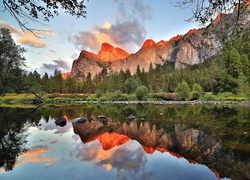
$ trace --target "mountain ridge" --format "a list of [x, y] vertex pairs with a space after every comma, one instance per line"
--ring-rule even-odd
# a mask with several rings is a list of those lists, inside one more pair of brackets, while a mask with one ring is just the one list
[[[164, 65], [162, 64], [170, 62], [174, 63], [174, 68], [178, 70], [190, 65], [201, 63], [210, 58], [219, 54], [220, 50], [224, 45], [220, 35], [229, 36], [231, 32], [230, 28], [223, 28], [223, 24], [229, 23], [234, 25], [235, 18], [234, 20], [235, 11], [230, 14], [218, 14], [214, 21], [204, 28], [196, 29], [190, 29], [185, 35], [177, 35], [167, 41], [163, 40], [156, 43], [153, 39], [147, 39], [136, 53], [129, 54], [125, 50], [111, 45], [107, 43], [103, 43], [101, 49], [97, 54], [91, 53], [83, 50], [79, 55], [78, 59], [74, 60], [71, 71], [70, 77], [74, 77], [87, 76], [88, 73], [91, 73], [92, 77], [101, 72], [106, 67], [108, 74], [112, 74], [112, 72], [119, 72], [121, 69], [125, 72], [128, 68], [132, 74], [135, 74], [138, 66], [147, 72], [151, 63], [154, 68], [156, 64]], [[250, 13], [244, 13], [238, 21], [241, 28], [246, 29], [250, 26]]]

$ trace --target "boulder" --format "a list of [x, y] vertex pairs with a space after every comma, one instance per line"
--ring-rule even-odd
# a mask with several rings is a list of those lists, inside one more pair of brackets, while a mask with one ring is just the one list
[[136, 118], [136, 117], [132, 115], [128, 115], [130, 116], [126, 117], [126, 120], [135, 120]]
[[88, 120], [87, 119], [86, 117], [77, 117], [79, 118], [72, 119], [71, 122], [74, 123], [84, 123]]
[[66, 122], [66, 118], [62, 117], [60, 118], [55, 118], [55, 124], [62, 127], [66, 125], [67, 121]]

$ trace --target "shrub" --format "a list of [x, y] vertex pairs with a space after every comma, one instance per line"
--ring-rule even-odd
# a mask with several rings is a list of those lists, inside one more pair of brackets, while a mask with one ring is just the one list
[[120, 100], [121, 96], [122, 96], [122, 92], [120, 90], [116, 90], [113, 95], [113, 98], [112, 99], [116, 101], [116, 100]]
[[215, 101], [219, 99], [214, 95], [210, 94], [206, 94], [202, 99], [202, 100], [209, 101]]
[[136, 89], [135, 94], [138, 100], [147, 100], [148, 94], [148, 88], [147, 87], [142, 85], [143, 86], [140, 86]]
[[204, 92], [201, 86], [199, 85], [201, 84], [195, 83], [194, 85], [193, 83], [192, 90], [190, 98], [192, 100], [198, 100], [200, 98], [204, 95]]
[[104, 93], [100, 90], [96, 90], [95, 94], [97, 98], [100, 98], [103, 94]]
[[139, 82], [135, 79], [133, 78], [130, 78], [126, 79], [126, 80], [124, 85], [126, 93], [130, 94], [134, 92], [135, 92], [136, 88], [139, 86]]
[[175, 92], [177, 96], [179, 99], [180, 100], [187, 100], [189, 96], [190, 92], [190, 89], [187, 83], [188, 82], [183, 81], [183, 82], [178, 84], [175, 90]]

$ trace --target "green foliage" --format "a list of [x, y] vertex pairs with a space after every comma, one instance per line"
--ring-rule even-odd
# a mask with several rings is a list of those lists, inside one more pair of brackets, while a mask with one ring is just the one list
[[139, 83], [137, 79], [133, 78], [130, 78], [126, 79], [124, 86], [125, 84], [125, 91], [129, 94], [133, 93], [133, 91], [134, 93], [136, 89], [139, 85]]
[[177, 96], [180, 100], [187, 100], [189, 98], [190, 90], [189, 86], [188, 86], [187, 82], [183, 81], [181, 82], [183, 83], [178, 84], [175, 90], [175, 92]]
[[239, 76], [239, 78], [237, 80], [238, 86], [237, 93], [238, 95], [247, 96], [248, 98], [250, 90], [247, 76], [245, 76], [242, 72]]
[[207, 101], [215, 101], [219, 99], [214, 95], [210, 94], [209, 94], [205, 94], [202, 98], [202, 100]]
[[96, 90], [95, 93], [96, 97], [98, 98], [102, 97], [103, 93], [101, 90]]
[[113, 95], [113, 98], [112, 99], [116, 101], [118, 100], [122, 100], [120, 99], [122, 96], [122, 92], [120, 90], [116, 90]]
[[23, 73], [23, 69], [22, 69], [25, 65], [25, 58], [23, 55], [25, 51], [25, 49], [15, 43], [11, 36], [11, 34], [10, 30], [1, 27], [0, 32], [0, 87], [1, 95], [4, 96], [9, 87], [15, 91], [15, 88], [22, 88], [22, 80], [21, 78]]
[[148, 92], [148, 88], [143, 85], [141, 86], [140, 86], [136, 89], [135, 94], [138, 100], [147, 100], [149, 90]]
[[201, 86], [199, 85], [201, 84], [196, 83], [194, 85], [193, 83], [191, 94], [191, 98], [189, 99], [193, 100], [197, 100], [204, 95], [204, 92]]
[[149, 99], [154, 100], [162, 100], [167, 101], [176, 100], [176, 97], [174, 93], [152, 93], [151, 95], [150, 93]]

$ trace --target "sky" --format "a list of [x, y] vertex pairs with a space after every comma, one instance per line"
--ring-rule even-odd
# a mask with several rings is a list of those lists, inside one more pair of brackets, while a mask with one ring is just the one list
[[28, 22], [27, 26], [31, 28], [43, 30], [49, 30], [44, 33], [39, 35], [40, 37], [35, 36], [29, 32], [23, 32], [17, 22], [7, 11], [3, 11], [3, 7], [2, 0], [0, 0], [0, 28], [7, 28], [11, 30], [12, 36], [16, 43], [24, 47], [27, 51], [24, 55], [26, 59], [27, 70], [32, 71], [37, 70], [42, 76], [46, 71], [49, 75], [53, 75], [55, 69], [65, 72], [70, 72], [73, 61], [78, 58], [81, 50], [85, 50], [96, 53], [101, 49], [102, 42], [109, 43], [115, 47], [119, 47], [130, 53], [136, 53], [143, 44], [146, 39], [152, 39], [156, 42], [163, 40], [167, 40], [179, 34], [186, 34], [190, 29], [199, 28], [198, 22], [187, 22], [186, 20], [192, 17], [192, 9], [181, 9], [172, 5], [176, 2], [173, 0], [160, 0], [156, 1], [144, 0], [94, 0], [84, 1], [87, 8], [86, 18], [77, 18], [61, 11], [59, 15], [47, 22], [40, 21], [40, 23]]

